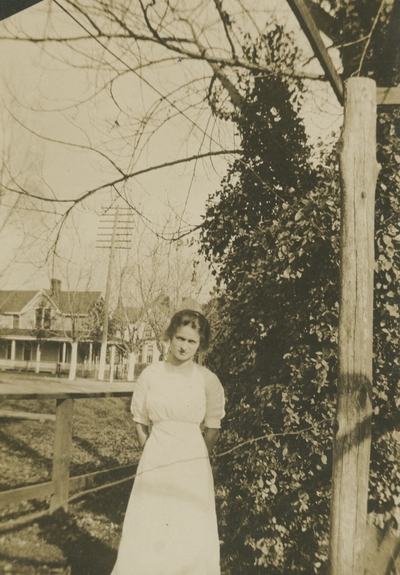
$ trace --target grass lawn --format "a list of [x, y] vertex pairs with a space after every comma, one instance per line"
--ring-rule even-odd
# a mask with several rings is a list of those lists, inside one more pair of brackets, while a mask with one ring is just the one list
[[[131, 481], [87, 496], [72, 503], [67, 514], [61, 511], [42, 518], [29, 525], [12, 530], [0, 531], [0, 573], [15, 575], [43, 575], [54, 574], [77, 575], [109, 575], [115, 560], [125, 510], [132, 485]], [[96, 399], [76, 399], [74, 405], [73, 442], [71, 469], [71, 476], [137, 462], [139, 453], [133, 430], [133, 424], [129, 409], [130, 400], [126, 398], [100, 398]], [[2, 419], [0, 430], [0, 489], [5, 490], [51, 480], [54, 433], [54, 421], [38, 421]], [[0, 409], [44, 413], [55, 413], [55, 400], [2, 400]], [[28, 502], [0, 510], [0, 521], [4, 522], [45, 509], [49, 505], [47, 500]]]
[[[110, 575], [115, 560], [120, 539], [124, 516], [132, 486], [132, 480], [87, 495], [70, 503], [68, 513], [61, 510], [14, 529], [1, 529], [1, 524], [48, 509], [49, 501], [42, 500], [30, 501], [0, 509], [0, 574], [9, 575]], [[140, 453], [134, 434], [129, 398], [97, 398], [93, 399], [75, 399], [74, 407], [72, 461], [70, 467], [71, 477], [95, 471], [137, 463]], [[0, 419], [0, 491], [51, 481], [55, 422], [47, 420]], [[51, 414], [55, 413], [56, 400], [0, 400], [0, 410]], [[230, 575], [223, 570], [221, 575]]]
[[[0, 534], [0, 573], [19, 575], [43, 575], [54, 574], [77, 575], [110, 575], [115, 560], [121, 533], [122, 523], [132, 484], [128, 483], [122, 486], [114, 487], [86, 497], [81, 501], [70, 506], [68, 515], [61, 510], [52, 515], [44, 517], [32, 524], [20, 529]], [[31, 506], [30, 511], [36, 510], [40, 506]], [[29, 511], [26, 505], [24, 512]]]

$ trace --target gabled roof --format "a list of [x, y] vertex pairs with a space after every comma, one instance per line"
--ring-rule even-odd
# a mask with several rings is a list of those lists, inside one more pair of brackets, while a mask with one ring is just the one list
[[125, 313], [129, 323], [134, 323], [140, 319], [140, 318], [143, 314], [143, 310], [139, 307], [129, 307], [125, 308]]
[[22, 290], [18, 291], [14, 290], [7, 291], [0, 291], [0, 314], [13, 313], [17, 314], [21, 312], [40, 292], [40, 290], [33, 291], [31, 290]]
[[83, 315], [87, 313], [90, 307], [98, 301], [102, 295], [100, 291], [62, 292], [55, 294], [51, 294], [51, 290], [5, 290], [0, 292], [0, 314], [20, 314], [38, 295], [43, 294], [53, 302], [63, 314]]
[[129, 324], [133, 324], [137, 322], [140, 318], [143, 312], [143, 309], [139, 307], [127, 306], [123, 306], [120, 301], [113, 314], [114, 319], [123, 323], [127, 322]]
[[97, 291], [62, 291], [55, 294], [51, 294], [51, 290], [45, 290], [45, 291], [63, 314], [82, 315], [87, 313], [92, 305], [94, 305], [100, 298], [103, 292]]

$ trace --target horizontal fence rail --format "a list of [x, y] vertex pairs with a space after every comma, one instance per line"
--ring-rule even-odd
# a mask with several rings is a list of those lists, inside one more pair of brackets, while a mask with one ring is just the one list
[[[125, 478], [129, 478], [136, 473], [137, 464], [122, 466], [94, 472], [69, 478], [69, 493], [68, 497], [73, 494], [78, 495], [82, 492], [93, 487]], [[43, 483], [31, 485], [0, 492], [0, 509], [9, 505], [35, 499], [46, 498], [54, 495], [54, 483], [51, 481]]]
[[[48, 482], [27, 486], [0, 492], [0, 508], [30, 500], [50, 497], [50, 508], [46, 511], [39, 514], [51, 513], [61, 508], [67, 511], [69, 500], [75, 499], [89, 491], [94, 491], [132, 478], [137, 470], [135, 464], [102, 470], [74, 477], [70, 477], [73, 407], [75, 399], [90, 398], [131, 397], [133, 390], [133, 384], [122, 382], [111, 383], [90, 381], [85, 380], [70, 382], [62, 382], [58, 379], [33, 379], [4, 377], [0, 376], [0, 399], [56, 399], [56, 414], [38, 414], [6, 410], [0, 411], [0, 417], [7, 418], [25, 418], [42, 420], [50, 419], [55, 421], [54, 447], [53, 458], [52, 480]], [[30, 516], [26, 516], [25, 521], [29, 521]], [[5, 527], [14, 522], [9, 522]]]

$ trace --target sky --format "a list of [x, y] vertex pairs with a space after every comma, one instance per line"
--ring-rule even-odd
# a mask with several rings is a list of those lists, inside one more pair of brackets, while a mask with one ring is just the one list
[[[125, 169], [142, 170], [149, 166], [171, 162], [183, 157], [206, 152], [220, 141], [229, 149], [237, 144], [234, 127], [228, 123], [216, 123], [211, 127], [209, 111], [199, 98], [196, 104], [196, 114], [189, 117], [186, 111], [171, 120], [173, 109], [161, 105], [145, 127], [140, 140], [122, 125], [128, 116], [133, 126], [163, 94], [173, 93], [196, 76], [191, 62], [177, 58], [145, 76], [154, 89], [133, 75], [123, 77], [112, 86], [121, 108], [117, 109], [105, 92], [99, 92], [93, 99], [99, 71], [68, 66], [63, 60], [66, 54], [56, 45], [47, 47], [45, 53], [38, 44], [0, 40], [2, 66], [0, 76], [2, 94], [0, 114], [3, 119], [3, 146], [11, 140], [11, 148], [19, 147], [14, 164], [21, 174], [25, 167], [27, 188], [47, 197], [70, 199], [117, 177], [119, 172], [104, 157], [111, 154]], [[0, 289], [22, 289], [47, 287], [52, 275], [67, 275], [78, 284], [82, 275], [81, 267], [92, 267], [90, 286], [94, 289], [104, 289], [107, 270], [107, 252], [95, 248], [101, 214], [115, 197], [109, 187], [92, 196], [75, 210], [73, 218], [65, 227], [58, 244], [60, 258], [54, 268], [54, 260], [45, 257], [55, 239], [47, 240], [55, 215], [35, 213], [28, 204], [24, 205], [23, 215], [16, 221], [12, 220], [0, 233], [3, 255], [3, 273], [0, 279]], [[171, 166], [136, 177], [119, 189], [142, 214], [150, 229], [159, 230], [164, 227], [166, 218], [178, 221], [182, 232], [201, 221], [207, 200], [218, 188], [227, 168], [228, 156]], [[314, 140], [321, 137], [325, 140], [340, 126], [342, 112], [329, 86], [318, 85], [318, 89], [311, 92], [304, 108], [307, 130]], [[52, 4], [45, 1], [9, 19], [6, 25], [40, 34], [49, 24], [46, 8]], [[78, 34], [77, 26], [53, 5], [51, 9], [62, 30], [71, 34]], [[297, 25], [292, 15], [276, 0], [267, 0], [268, 8], [291, 20], [294, 30]], [[309, 46], [300, 32], [296, 32], [304, 50], [309, 50]], [[30, 250], [20, 250], [20, 242], [27, 237]], [[195, 97], [192, 92], [183, 102], [192, 104]], [[98, 147], [104, 154], [93, 153], [89, 147]], [[77, 57], [76, 64], [83, 64], [85, 59]], [[48, 211], [54, 210], [55, 206], [46, 204]], [[87, 98], [87, 105], [76, 105]], [[13, 263], [7, 267], [4, 262], [8, 259]], [[10, 121], [10, 114], [18, 120]], [[85, 275], [82, 285], [88, 282]], [[158, 124], [153, 126], [156, 117]]]

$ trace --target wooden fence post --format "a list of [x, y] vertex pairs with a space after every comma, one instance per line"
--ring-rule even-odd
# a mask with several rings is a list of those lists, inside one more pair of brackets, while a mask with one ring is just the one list
[[344, 120], [340, 166], [342, 183], [341, 202], [341, 283], [339, 329], [339, 366], [337, 400], [337, 420], [335, 425], [330, 536], [330, 575], [364, 575], [364, 566], [371, 432], [372, 405], [371, 401], [372, 387], [373, 292], [374, 254], [374, 208], [376, 181], [379, 169], [376, 158], [376, 86], [373, 80], [366, 78], [352, 78], [346, 81]]
[[68, 510], [69, 479], [70, 473], [70, 465], [72, 441], [73, 399], [70, 398], [66, 399], [57, 399], [56, 416], [52, 479], [54, 491], [50, 504], [50, 511], [52, 512], [61, 507], [66, 511]]

